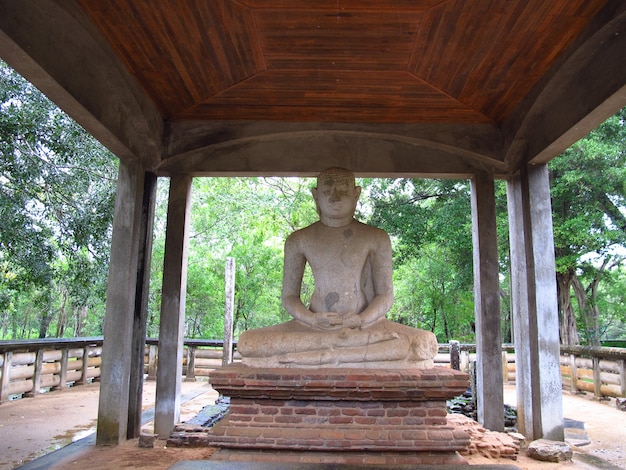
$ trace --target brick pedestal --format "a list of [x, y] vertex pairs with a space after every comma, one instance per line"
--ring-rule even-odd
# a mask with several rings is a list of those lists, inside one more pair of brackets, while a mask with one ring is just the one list
[[469, 385], [467, 374], [445, 368], [436, 368], [421, 370], [391, 370], [332, 368], [314, 370], [293, 368], [259, 369], [236, 365], [220, 368], [211, 374], [210, 383], [220, 394], [231, 397], [230, 413], [210, 430], [207, 437], [209, 444], [230, 450], [221, 453], [222, 457], [232, 461], [256, 451], [257, 457], [270, 455], [279, 461], [400, 464], [457, 464], [466, 462], [456, 453], [469, 445], [469, 435], [447, 424], [446, 399], [463, 394]]

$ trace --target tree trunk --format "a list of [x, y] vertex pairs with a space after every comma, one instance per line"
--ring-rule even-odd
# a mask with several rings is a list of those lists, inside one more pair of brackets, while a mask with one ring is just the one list
[[442, 313], [441, 311], [442, 316], [444, 331], [445, 339], [444, 339], [446, 343], [449, 342], [450, 337], [450, 333], [447, 319], [445, 311], [445, 310], [442, 306]]
[[62, 303], [59, 309], [57, 325], [56, 330], [56, 337], [59, 338], [63, 337], [65, 329], [67, 317], [67, 313], [65, 308], [66, 306], [68, 293], [64, 291], [63, 296]]
[[[576, 295], [581, 315], [585, 325], [587, 340], [589, 346], [600, 346], [599, 323], [599, 317], [598, 312], [591, 302], [586, 290], [576, 275], [572, 276], [572, 286]], [[595, 284], [596, 280], [593, 281]]]
[[76, 318], [74, 333], [74, 336], [77, 337], [83, 336], [83, 329], [85, 325], [88, 313], [88, 306], [81, 306], [75, 310]]
[[39, 327], [39, 336], [37, 336], [41, 339], [46, 337], [48, 328], [52, 320], [53, 314], [48, 311], [41, 313]]
[[565, 345], [579, 345], [579, 338], [576, 321], [575, 314], [571, 300], [571, 292], [572, 278], [574, 274], [571, 270], [566, 273], [557, 273], [557, 282], [558, 298], [561, 314], [560, 331], [561, 343]]

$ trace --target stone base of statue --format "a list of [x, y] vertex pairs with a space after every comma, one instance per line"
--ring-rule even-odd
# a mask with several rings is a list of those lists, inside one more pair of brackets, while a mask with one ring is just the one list
[[396, 465], [403, 464], [441, 464], [454, 465], [468, 463], [457, 453], [466, 449], [470, 442], [469, 434], [447, 424], [446, 399], [461, 395], [469, 385], [468, 374], [442, 367], [423, 369], [391, 369], [322, 368], [317, 370], [297, 368], [255, 368], [237, 365], [219, 368], [211, 374], [210, 383], [221, 395], [230, 397], [230, 412], [206, 434], [206, 444], [221, 448], [211, 459], [247, 461], [305, 462]]

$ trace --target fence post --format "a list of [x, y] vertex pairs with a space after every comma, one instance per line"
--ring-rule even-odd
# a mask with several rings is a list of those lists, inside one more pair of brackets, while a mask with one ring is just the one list
[[148, 356], [148, 375], [147, 380], [156, 380], [156, 376], [158, 357], [158, 349], [157, 345], [149, 345]]
[[32, 388], [30, 392], [25, 393], [26, 396], [36, 397], [39, 393], [41, 388], [41, 379], [43, 363], [43, 357], [44, 351], [42, 348], [38, 348], [36, 353], [35, 360], [33, 367], [33, 373], [32, 380], [33, 384]]
[[13, 351], [6, 351], [3, 355], [3, 361], [0, 370], [0, 404], [8, 401], [9, 397], [10, 371], [12, 366]]
[[69, 352], [69, 348], [66, 347], [62, 349], [62, 353], [60, 365], [60, 370], [59, 377], [60, 381], [58, 386], [53, 388], [60, 390], [63, 390], [67, 388], [67, 371]]
[[594, 396], [599, 399], [602, 397], [601, 386], [601, 377], [600, 362], [600, 358], [594, 356], [592, 359], [593, 370], [594, 392]]
[[577, 393], [579, 391], [577, 386], [578, 376], [576, 360], [576, 358], [575, 354], [570, 354], [570, 358], [571, 378], [571, 389], [573, 393]]
[[187, 346], [187, 365], [186, 376], [185, 381], [194, 382], [195, 380], [195, 356], [196, 348], [191, 346]]
[[620, 369], [620, 379], [621, 397], [625, 397], [626, 399], [626, 360], [622, 359], [622, 360], [618, 362]]
[[459, 341], [454, 340], [450, 340], [449, 344], [450, 362], [450, 367], [455, 370], [460, 370], [460, 345]]
[[83, 385], [87, 383], [87, 373], [88, 369], [89, 351], [89, 346], [85, 345], [83, 349], [82, 366], [81, 376], [80, 380], [75, 383], [79, 384], [83, 384]]
[[470, 369], [470, 351], [468, 350], [461, 350], [460, 353], [460, 366], [462, 371], [469, 373]]

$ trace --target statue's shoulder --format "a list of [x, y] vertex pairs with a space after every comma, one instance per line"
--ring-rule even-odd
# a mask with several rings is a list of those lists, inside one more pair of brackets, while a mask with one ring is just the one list
[[297, 230], [291, 233], [286, 239], [286, 243], [292, 244], [296, 244], [301, 243], [305, 241], [310, 238], [315, 238], [316, 234], [319, 229], [321, 222], [318, 221], [308, 226]]

